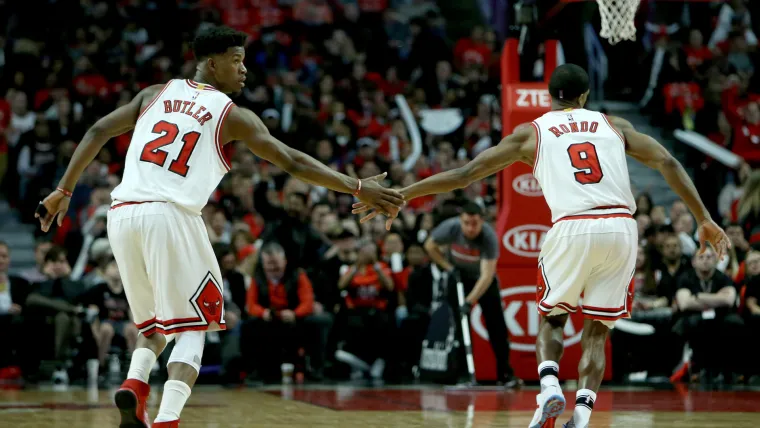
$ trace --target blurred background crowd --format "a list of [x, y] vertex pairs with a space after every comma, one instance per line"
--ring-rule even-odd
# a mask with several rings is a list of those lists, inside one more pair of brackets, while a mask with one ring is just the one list
[[[249, 33], [246, 60], [249, 74], [245, 89], [233, 101], [256, 112], [278, 139], [351, 176], [368, 177], [387, 171], [387, 185], [400, 187], [463, 164], [502, 138], [499, 68], [502, 40], [517, 29], [518, 14], [505, 21], [497, 16], [521, 1], [471, 2], [419, 0], [165, 0], [78, 1], [30, 0], [0, 3], [0, 178], [4, 203], [0, 218], [0, 379], [75, 381], [98, 369], [101, 377], [117, 372], [138, 337], [106, 235], [105, 221], [112, 189], [119, 183], [130, 133], [108, 143], [78, 182], [65, 223], [46, 235], [32, 229], [35, 205], [57, 184], [81, 136], [97, 119], [130, 100], [142, 87], [176, 78], [192, 78], [196, 69], [189, 43], [200, 28], [223, 24]], [[223, 272], [229, 332], [209, 334], [204, 363], [227, 383], [251, 377], [264, 381], [280, 380], [280, 363], [290, 362], [309, 379], [340, 378], [413, 379], [434, 296], [429, 261], [423, 245], [437, 223], [457, 215], [468, 200], [482, 206], [484, 222], [493, 222], [496, 213], [494, 176], [461, 191], [413, 200], [387, 232], [382, 218], [362, 224], [349, 212], [354, 198], [300, 183], [241, 147], [234, 147], [233, 168], [202, 213]], [[726, 226], [733, 244], [729, 256], [720, 261], [712, 251], [697, 255], [696, 224], [683, 203], [670, 196], [648, 193], [633, 176], [641, 244], [636, 273], [635, 322], [653, 326], [656, 334], [641, 336], [621, 330], [614, 334], [614, 371], [621, 380], [652, 379], [687, 373], [695, 380], [744, 383], [759, 373], [738, 348], [739, 338], [760, 333], [760, 169], [760, 117], [756, 27], [760, 19], [744, 1], [697, 3], [687, 14], [660, 14], [640, 26], [637, 60], [650, 59], [651, 73], [632, 74], [611, 65], [609, 97], [640, 103], [658, 127], [696, 130], [745, 159], [739, 169], [729, 169], [693, 150], [677, 147], [714, 217]], [[522, 57], [524, 80], [541, 80], [542, 45], [536, 42]], [[453, 129], [424, 125], [429, 112], [453, 110], [461, 123]], [[413, 144], [412, 131], [397, 101], [403, 95], [421, 135], [421, 151]], [[678, 372], [686, 344], [692, 354], [689, 372]], [[584, 65], [584, 59], [568, 46], [565, 58]], [[577, 4], [567, 13], [581, 13], [594, 5]], [[18, 244], [34, 238], [33, 248]]]

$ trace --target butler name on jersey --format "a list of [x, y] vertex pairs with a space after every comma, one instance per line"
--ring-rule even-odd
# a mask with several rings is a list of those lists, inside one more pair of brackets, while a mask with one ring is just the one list
[[210, 196], [230, 167], [230, 162], [220, 138], [223, 123], [233, 104], [229, 97], [211, 86], [188, 80], [170, 80], [138, 118], [127, 154], [122, 182], [111, 194], [115, 204], [131, 202], [163, 201], [173, 203], [198, 215]]

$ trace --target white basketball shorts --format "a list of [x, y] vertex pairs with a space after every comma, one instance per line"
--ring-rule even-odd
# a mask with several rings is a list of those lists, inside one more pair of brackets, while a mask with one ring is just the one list
[[540, 313], [547, 316], [565, 313], [575, 313], [579, 308], [586, 317], [601, 321], [610, 327], [617, 319], [630, 317], [633, 294], [632, 286], [638, 247], [638, 232], [636, 222], [628, 215], [616, 215], [607, 217], [583, 216], [571, 217], [558, 221], [547, 234], [539, 258], [537, 285], [537, 306]]
[[158, 333], [167, 335], [192, 330], [213, 331], [225, 329], [223, 288], [220, 269], [214, 253], [202, 218], [174, 204], [165, 202], [121, 203], [116, 202], [108, 213], [107, 226], [108, 236], [122, 279], [134, 321], [141, 333], [146, 336]]

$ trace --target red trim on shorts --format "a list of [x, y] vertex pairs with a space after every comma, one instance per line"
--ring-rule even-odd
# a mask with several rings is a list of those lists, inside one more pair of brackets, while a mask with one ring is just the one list
[[600, 315], [588, 314], [584, 312], [584, 314], [583, 312], [584, 318], [588, 318], [596, 320], [609, 321], [615, 321], [622, 318], [630, 318], [630, 312], [626, 312], [615, 316], [606, 316]]
[[166, 203], [163, 201], [144, 201], [140, 202], [125, 202], [114, 205], [109, 208], [109, 211], [112, 210], [125, 206], [133, 205], [137, 205], [147, 203]]
[[[541, 301], [538, 306], [539, 311], [546, 314], [550, 313], [555, 307], [559, 307], [559, 308], [571, 313], [577, 312], [578, 308], [577, 306], [573, 306], [568, 303], [564, 302], [560, 302], [553, 306], [549, 306]], [[548, 310], [544, 308], [549, 308]]]
[[139, 330], [149, 326], [152, 324], [156, 323], [156, 319], [155, 317], [153, 318], [148, 320], [144, 322], [139, 324], [135, 324], [138, 329]]
[[[202, 318], [198, 317], [173, 319], [162, 321], [155, 318], [156, 317], [136, 325], [139, 331], [148, 327], [151, 328], [141, 333], [147, 337], [157, 332], [161, 334], [171, 334], [184, 331], [206, 331], [210, 325], [205, 323], [200, 325], [196, 325], [173, 328], [170, 326], [188, 323], [195, 323], [204, 322]], [[226, 323], [223, 319], [222, 322], [218, 324], [222, 330], [226, 330]]]
[[545, 288], [539, 300], [537, 288], [537, 308], [541, 314], [548, 315], [556, 306], [570, 313], [574, 313], [577, 312], [578, 307], [565, 302], [560, 302], [553, 306], [550, 306], [544, 302], [550, 293], [550, 288], [547, 283], [544, 269], [543, 260], [539, 262], [538, 270], [537, 287], [541, 286]]
[[539, 147], [540, 149], [540, 142], [541, 142], [539, 129], [537, 124], [534, 122], [530, 122], [533, 127], [536, 134], [536, 147], [534, 157], [533, 174], [535, 177], [536, 169], [536, 168], [538, 164], [540, 152]]
[[151, 101], [145, 108], [145, 109], [141, 111], [138, 117], [137, 121], [139, 121], [142, 117], [155, 103], [166, 90], [172, 82], [174, 80], [171, 80], [166, 83], [162, 89]]
[[624, 148], [628, 149], [628, 144], [626, 139], [611, 123], [608, 118], [606, 114], [602, 114], [602, 116], [607, 124], [615, 133], [620, 138], [624, 145]]
[[616, 313], [625, 309], [625, 306], [621, 306], [617, 308], [604, 308], [585, 305], [582, 305], [584, 309], [586, 309], [599, 312]]
[[151, 319], [140, 324], [136, 325], [138, 329], [143, 329], [153, 324], [158, 324], [167, 327], [178, 324], [190, 323], [203, 322], [202, 318], [196, 316], [191, 318], [185, 318], [171, 319], [164, 321], [160, 320], [155, 317]]
[[223, 124], [230, 112], [232, 107], [235, 105], [231, 100], [225, 106], [222, 111], [221, 117], [218, 121], [215, 133], [215, 144], [218, 155], [222, 162], [226, 170], [229, 171], [231, 167], [230, 159], [228, 159], [223, 149], [223, 144], [221, 140], [221, 133]]
[[555, 306], [567, 311], [573, 313], [577, 312], [578, 308], [577, 306], [573, 306], [568, 303], [564, 302], [560, 302], [555, 305]]
[[[185, 327], [179, 327], [174, 329], [166, 330], [162, 328], [157, 326], [150, 329], [142, 333], [146, 338], [156, 333], [166, 335], [170, 334], [174, 334], [189, 331], [207, 331], [209, 327], [206, 323], [206, 325], [191, 326]], [[218, 324], [221, 331], [226, 330], [226, 323], [222, 322], [224, 323]]]
[[[582, 311], [586, 317], [592, 318], [596, 318], [604, 320], [615, 320], [621, 318], [630, 316], [630, 309], [625, 306], [621, 306], [617, 308], [605, 308], [583, 305], [582, 306]], [[592, 311], [597, 313], [591, 314], [586, 311]]]
[[[584, 313], [584, 317], [604, 321], [614, 321], [623, 318], [630, 318], [633, 301], [635, 283], [634, 282], [635, 268], [631, 274], [631, 278], [628, 285], [624, 302], [622, 306], [615, 308], [605, 308], [592, 306], [582, 305], [582, 312]], [[586, 311], [592, 311], [597, 313], [591, 314]]]

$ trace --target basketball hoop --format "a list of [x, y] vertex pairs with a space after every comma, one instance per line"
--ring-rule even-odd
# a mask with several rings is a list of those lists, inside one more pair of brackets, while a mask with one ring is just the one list
[[634, 41], [636, 38], [636, 29], [634, 20], [640, 1], [641, 0], [596, 0], [600, 9], [602, 27], [600, 35], [608, 40], [610, 44], [614, 45], [623, 40], [629, 40]]

